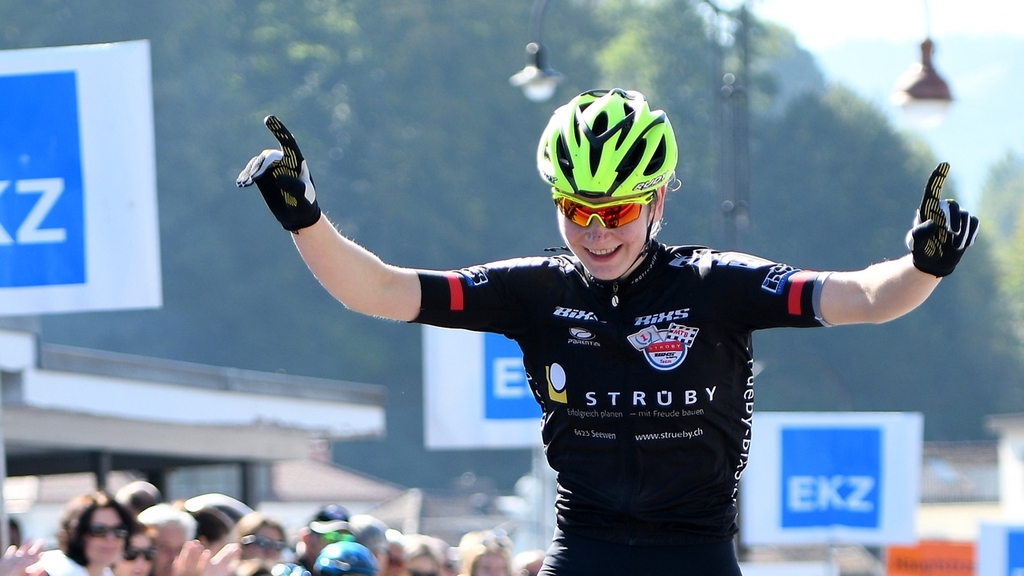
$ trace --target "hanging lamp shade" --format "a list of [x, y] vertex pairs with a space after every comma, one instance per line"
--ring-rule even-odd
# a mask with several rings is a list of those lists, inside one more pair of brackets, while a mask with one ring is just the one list
[[892, 98], [893, 103], [902, 107], [910, 121], [922, 127], [934, 127], [942, 122], [953, 99], [949, 86], [935, 69], [932, 60], [933, 42], [927, 37], [921, 45], [921, 62], [914, 64], [898, 78]]
[[521, 88], [527, 98], [535, 102], [541, 102], [549, 100], [553, 96], [558, 84], [565, 78], [562, 74], [548, 67], [546, 63], [546, 53], [544, 47], [539, 42], [531, 42], [526, 46], [527, 66], [509, 79], [511, 85]]

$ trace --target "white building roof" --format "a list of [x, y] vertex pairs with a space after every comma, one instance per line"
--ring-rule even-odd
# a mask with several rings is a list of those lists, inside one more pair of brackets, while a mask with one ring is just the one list
[[220, 367], [39, 343], [33, 333], [0, 329], [0, 389], [2, 393], [3, 437], [8, 459], [8, 475], [127, 469], [146, 469], [205, 462], [261, 462], [308, 457], [312, 439], [338, 440], [381, 437], [385, 434], [384, 390], [382, 386]]

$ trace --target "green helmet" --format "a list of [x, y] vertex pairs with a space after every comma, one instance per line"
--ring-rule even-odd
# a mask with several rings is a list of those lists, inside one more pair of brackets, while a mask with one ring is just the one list
[[678, 150], [671, 125], [664, 111], [650, 109], [645, 97], [638, 91], [617, 89], [595, 90], [582, 93], [554, 112], [540, 140], [537, 155], [537, 164], [541, 177], [552, 186], [553, 194], [607, 200], [633, 197], [658, 188], [671, 178], [678, 158]]

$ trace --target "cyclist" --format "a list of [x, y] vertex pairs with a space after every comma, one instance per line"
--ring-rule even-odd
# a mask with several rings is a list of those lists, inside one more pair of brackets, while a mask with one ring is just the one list
[[270, 208], [291, 236], [309, 268], [330, 293], [352, 310], [384, 318], [505, 334], [521, 346], [530, 387], [543, 410], [542, 435], [548, 461], [558, 475], [557, 530], [542, 571], [543, 575], [642, 574], [740, 575], [732, 541], [737, 530], [735, 498], [738, 478], [746, 463], [753, 395], [751, 332], [770, 327], [808, 327], [888, 321], [915, 309], [954, 268], [977, 233], [978, 221], [952, 201], [936, 201], [948, 166], [940, 165], [929, 180], [917, 221], [908, 235], [909, 255], [857, 271], [811, 272], [747, 255], [691, 246], [665, 246], [655, 241], [678, 153], [669, 119], [637, 92], [617, 89], [584, 92], [554, 112], [538, 146], [537, 163], [541, 177], [551, 187], [559, 228], [572, 255], [512, 259], [451, 272], [392, 267], [339, 233], [320, 212], [309, 170], [291, 134], [272, 115], [264, 121], [283, 147], [256, 155], [238, 177], [239, 187], [256, 183]]

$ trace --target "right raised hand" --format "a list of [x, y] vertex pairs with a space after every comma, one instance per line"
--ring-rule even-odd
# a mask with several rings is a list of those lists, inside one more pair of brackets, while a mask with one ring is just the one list
[[266, 149], [251, 159], [236, 179], [236, 186], [245, 187], [256, 184], [271, 211], [285, 229], [295, 233], [316, 223], [322, 214], [316, 200], [315, 189], [306, 163], [292, 134], [275, 116], [269, 115], [264, 119], [264, 123], [281, 145], [281, 149]]
[[907, 234], [906, 242], [913, 255], [913, 263], [918, 270], [941, 278], [952, 273], [967, 248], [973, 244], [979, 228], [979, 220], [962, 209], [956, 201], [942, 199], [940, 195], [943, 184], [949, 172], [949, 164], [943, 162], [938, 165], [931, 175], [926, 185], [921, 205], [916, 214], [913, 226]]

